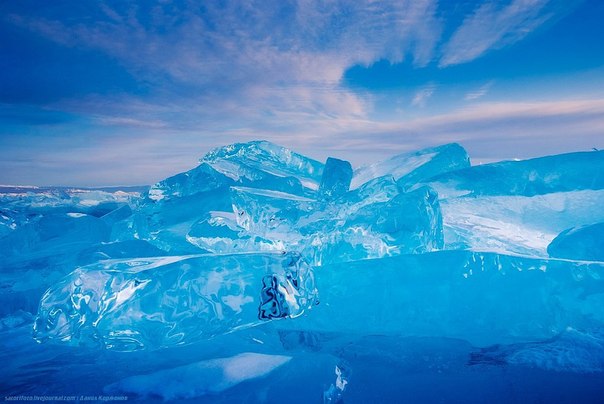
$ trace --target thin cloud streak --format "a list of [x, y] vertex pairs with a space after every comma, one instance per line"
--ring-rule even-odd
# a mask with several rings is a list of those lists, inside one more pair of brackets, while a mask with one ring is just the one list
[[482, 5], [471, 15], [467, 17], [445, 45], [439, 65], [443, 67], [469, 62], [479, 57], [488, 51], [517, 42], [546, 22], [553, 14], [542, 12], [551, 0], [512, 0], [506, 7], [500, 7], [498, 2], [489, 2]]
[[493, 80], [481, 86], [477, 89], [469, 92], [465, 94], [464, 100], [469, 101], [477, 100], [477, 99], [481, 98], [487, 94], [491, 88], [493, 84]]
[[436, 85], [431, 84], [416, 92], [416, 93], [411, 102], [412, 106], [421, 108], [425, 107], [428, 101], [433, 95], [436, 90]]

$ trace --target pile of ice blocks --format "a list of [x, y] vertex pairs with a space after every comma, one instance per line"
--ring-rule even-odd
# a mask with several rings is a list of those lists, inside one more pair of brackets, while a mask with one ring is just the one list
[[141, 194], [96, 192], [85, 195], [65, 194], [4, 193], [0, 213], [0, 248], [3, 255], [4, 316], [32, 311], [45, 288], [33, 326], [36, 340], [91, 345], [123, 351], [162, 348], [186, 344], [276, 321], [277, 329], [362, 335], [457, 337], [479, 346], [545, 340], [575, 332], [597, 334], [604, 322], [604, 152], [594, 151], [472, 166], [465, 150], [456, 143], [395, 156], [388, 160], [354, 170], [349, 162], [330, 157], [324, 164], [263, 140], [221, 147], [207, 154], [194, 169], [160, 181]]

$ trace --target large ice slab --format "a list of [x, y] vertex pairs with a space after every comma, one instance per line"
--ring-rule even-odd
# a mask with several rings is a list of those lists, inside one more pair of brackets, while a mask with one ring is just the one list
[[231, 185], [235, 184], [235, 180], [219, 172], [206, 163], [203, 163], [198, 166], [186, 172], [180, 173], [160, 181], [152, 186], [148, 192], [148, 196], [151, 200], [158, 201], [178, 197], [182, 197], [210, 191], [220, 188], [225, 188]]
[[141, 239], [147, 241], [165, 252], [173, 255], [196, 254], [202, 251], [187, 241], [186, 236], [194, 224], [205, 217], [212, 211], [224, 211], [230, 209], [231, 205], [228, 186], [201, 192], [190, 195], [163, 199], [159, 201], [147, 201], [137, 208], [131, 217], [116, 223], [112, 228], [112, 239], [122, 241], [133, 239]]
[[583, 190], [597, 190], [604, 189], [604, 151], [592, 151], [563, 154], [519, 161], [506, 161], [470, 167], [438, 175], [423, 182], [434, 188], [439, 194], [440, 198], [447, 198], [456, 196], [501, 195], [531, 196], [557, 192], [565, 192]]
[[[245, 237], [258, 239], [262, 246], [255, 247], [259, 251], [268, 242], [278, 249], [301, 251], [304, 257], [313, 265], [410, 253], [421, 253], [443, 248], [442, 220], [437, 196], [430, 188], [424, 187], [408, 193], [393, 193], [391, 198], [387, 191], [373, 194], [369, 186], [349, 193], [350, 199], [344, 196], [331, 205], [325, 206], [322, 202], [274, 191], [239, 188], [232, 188], [233, 208], [238, 226], [246, 232]], [[369, 203], [360, 197], [374, 195]], [[250, 243], [240, 244], [244, 248], [254, 247]], [[388, 187], [392, 183], [385, 179], [384, 186]], [[226, 246], [236, 245], [226, 240]], [[212, 237], [210, 232], [205, 238]]]
[[430, 188], [424, 187], [411, 192], [402, 193], [385, 202], [378, 202], [366, 205], [339, 218], [312, 222], [299, 228], [305, 239], [302, 249], [304, 257], [315, 265], [323, 265], [333, 263], [391, 256], [402, 254], [418, 254], [441, 249], [443, 245], [442, 218], [436, 194]]
[[387, 160], [359, 168], [355, 170], [350, 189], [355, 189], [361, 185], [372, 179], [386, 175], [392, 175], [400, 186], [405, 189], [420, 181], [434, 176], [440, 174], [470, 166], [470, 161], [467, 153], [463, 147], [456, 143], [452, 143], [436, 147], [424, 149], [419, 151], [397, 155]]
[[553, 257], [581, 260], [604, 261], [604, 222], [570, 228], [563, 231], [551, 242], [547, 248], [549, 255]]
[[439, 202], [442, 210], [446, 249], [472, 249], [480, 251], [490, 251], [520, 254], [542, 257], [548, 257], [547, 247], [554, 238], [565, 229], [596, 221], [604, 221], [604, 190], [584, 190], [580, 191], [558, 192], [532, 196], [491, 196], [448, 198]]
[[230, 209], [230, 187], [256, 188], [313, 198], [316, 196], [323, 169], [323, 164], [266, 141], [256, 141], [247, 143], [238, 143], [213, 150], [201, 159], [201, 164], [195, 168], [160, 181], [151, 187], [145, 199], [139, 205], [130, 219], [118, 224], [115, 228], [114, 237], [120, 240], [135, 238], [147, 240], [159, 248], [171, 254], [194, 254], [200, 252], [201, 243], [187, 243], [188, 234], [196, 223], [208, 219], [210, 211], [225, 211]]
[[101, 261], [97, 264], [79, 268], [49, 289], [42, 298], [34, 328], [34, 337], [40, 341], [53, 340], [76, 344], [93, 344], [122, 351], [166, 347], [188, 343], [260, 324], [266, 320], [297, 317], [315, 305], [318, 297], [312, 269], [296, 254], [273, 254], [217, 255], [206, 255]]
[[158, 201], [168, 198], [187, 196], [202, 192], [206, 192], [234, 185], [251, 186], [262, 188], [268, 188], [285, 192], [300, 194], [313, 190], [317, 190], [322, 176], [323, 164], [282, 147], [266, 141], [254, 141], [247, 143], [238, 143], [215, 149], [204, 156], [200, 161], [200, 166], [186, 172], [177, 174], [161, 181], [151, 187], [148, 193], [150, 199]]
[[297, 328], [325, 332], [346, 332], [376, 335], [429, 336], [461, 338], [479, 346], [552, 338], [570, 327], [581, 331], [604, 327], [604, 313], [601, 309], [604, 302], [604, 263], [596, 263], [523, 257], [464, 251], [444, 251], [419, 255], [409, 255], [331, 265], [316, 272], [317, 286], [321, 293], [321, 303], [312, 313], [294, 324]]
[[322, 176], [323, 164], [317, 161], [294, 152], [284, 147], [265, 141], [253, 141], [246, 143], [238, 143], [218, 148], [205, 155], [201, 161], [210, 165], [217, 170], [230, 177], [237, 178], [247, 169], [253, 169], [262, 171], [277, 177], [293, 177], [297, 179], [307, 188], [317, 190]]

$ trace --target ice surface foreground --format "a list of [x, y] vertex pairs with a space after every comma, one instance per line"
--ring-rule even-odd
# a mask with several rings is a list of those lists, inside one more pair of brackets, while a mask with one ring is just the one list
[[[109, 349], [132, 350], [180, 345], [270, 322], [278, 328], [361, 335], [430, 336], [462, 338], [478, 345], [544, 340], [573, 329], [583, 332], [601, 329], [604, 322], [604, 266], [601, 241], [604, 237], [604, 152], [586, 152], [473, 166], [462, 146], [453, 144], [402, 154], [382, 162], [354, 170], [350, 163], [333, 157], [322, 163], [268, 142], [258, 141], [225, 146], [207, 154], [196, 168], [158, 182], [139, 198], [100, 216], [87, 212], [65, 218], [57, 213], [43, 213], [53, 219], [25, 221], [17, 209], [3, 211], [4, 236], [0, 240], [11, 254], [4, 260], [17, 269], [32, 251], [58, 251], [69, 257], [56, 262], [58, 276], [52, 276], [40, 303], [34, 331], [39, 342], [52, 340], [75, 344], [96, 344]], [[73, 222], [73, 231], [54, 235], [56, 221]], [[80, 244], [69, 243], [81, 237], [84, 226], [95, 230]]]

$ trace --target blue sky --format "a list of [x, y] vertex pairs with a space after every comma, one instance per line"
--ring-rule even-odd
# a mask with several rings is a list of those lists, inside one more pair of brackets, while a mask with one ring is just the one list
[[396, 153], [457, 141], [467, 148], [475, 164], [504, 159], [521, 158], [604, 147], [604, 2], [571, 0], [438, 1], [434, 0], [364, 1], [311, 0], [165, 1], [130, 3], [123, 1], [22, 1], [0, 2], [0, 184], [101, 186], [147, 184], [195, 166], [198, 158], [215, 146], [263, 138], [323, 160], [329, 155], [349, 159], [356, 166], [382, 159]]

